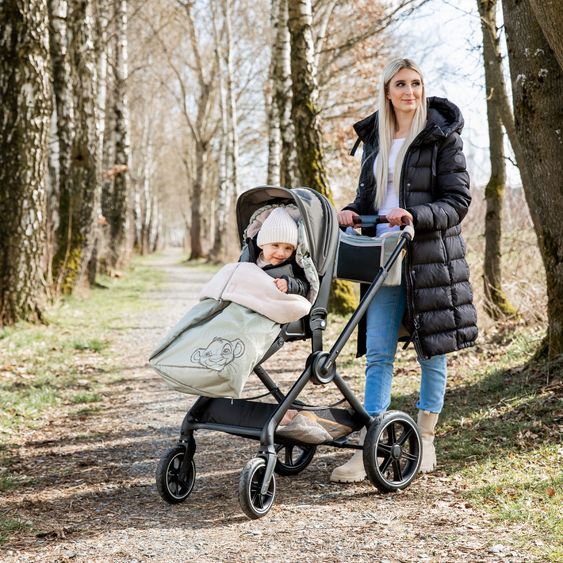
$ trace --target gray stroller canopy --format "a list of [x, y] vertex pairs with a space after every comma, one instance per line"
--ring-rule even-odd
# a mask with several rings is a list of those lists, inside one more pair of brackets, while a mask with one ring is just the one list
[[319, 193], [309, 188], [295, 188], [291, 189], [278, 187], [262, 186], [244, 192], [238, 197], [236, 209], [238, 231], [241, 242], [245, 231], [254, 213], [262, 207], [269, 204], [295, 204], [299, 210], [307, 235], [311, 256], [320, 277], [324, 275], [329, 267], [333, 268], [334, 258], [338, 242], [338, 224], [335, 210], [327, 199]]

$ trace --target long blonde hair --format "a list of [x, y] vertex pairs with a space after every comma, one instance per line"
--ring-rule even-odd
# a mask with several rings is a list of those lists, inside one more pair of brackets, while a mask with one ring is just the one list
[[378, 101], [379, 117], [378, 124], [379, 150], [375, 173], [377, 189], [376, 202], [376, 208], [379, 209], [383, 205], [387, 191], [389, 154], [397, 124], [394, 109], [390, 100], [387, 96], [391, 80], [399, 71], [405, 68], [413, 70], [419, 74], [422, 84], [422, 94], [419, 106], [417, 108], [408, 134], [400, 149], [395, 162], [394, 175], [394, 188], [398, 194], [400, 183], [400, 175], [405, 155], [414, 138], [425, 128], [427, 117], [426, 97], [422, 72], [416, 63], [409, 59], [401, 58], [392, 60], [384, 69], [381, 76]]

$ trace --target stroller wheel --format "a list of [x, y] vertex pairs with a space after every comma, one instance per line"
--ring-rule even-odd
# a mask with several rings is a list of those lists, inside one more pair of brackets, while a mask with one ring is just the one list
[[242, 471], [239, 484], [239, 500], [242, 510], [249, 518], [254, 519], [262, 517], [268, 513], [272, 506], [274, 501], [276, 488], [274, 475], [273, 474], [266, 493], [262, 495], [261, 488], [266, 466], [266, 462], [262, 457], [257, 457], [250, 460]]
[[422, 448], [420, 435], [417, 426], [410, 416], [400, 411], [390, 411], [383, 416], [382, 420], [371, 425], [367, 432], [364, 443], [363, 452], [364, 465], [368, 478], [381, 492], [390, 492], [406, 488], [416, 476], [421, 462]]
[[186, 467], [182, 469], [182, 463], [186, 454], [185, 448], [181, 446], [176, 446], [168, 451], [160, 460], [156, 472], [156, 481], [157, 489], [162, 499], [171, 504], [183, 502], [191, 493], [195, 482], [196, 472], [195, 464], [192, 457], [186, 461]]
[[275, 468], [275, 472], [282, 476], [293, 476], [298, 474], [308, 466], [312, 460], [316, 452], [316, 445], [302, 445], [292, 444], [286, 445], [276, 444], [275, 447], [278, 457]]

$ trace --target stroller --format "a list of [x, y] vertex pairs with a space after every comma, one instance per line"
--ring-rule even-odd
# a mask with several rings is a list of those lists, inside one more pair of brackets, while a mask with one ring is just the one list
[[[419, 469], [422, 453], [421, 439], [417, 426], [410, 416], [400, 411], [389, 411], [379, 417], [371, 417], [337, 370], [336, 360], [376, 294], [394, 266], [400, 266], [400, 257], [406, 244], [415, 235], [412, 225], [404, 228], [376, 274], [365, 295], [329, 351], [323, 351], [322, 334], [327, 325], [327, 306], [333, 277], [355, 279], [353, 274], [343, 271], [363, 267], [365, 262], [352, 252], [347, 259], [345, 235], [340, 231], [334, 209], [324, 196], [308, 188], [259, 187], [243, 192], [237, 202], [237, 223], [241, 240], [250, 221], [263, 207], [274, 205], [295, 205], [300, 214], [311, 258], [318, 275], [316, 294], [309, 314], [297, 321], [282, 325], [280, 332], [253, 371], [266, 388], [270, 403], [255, 399], [200, 396], [185, 415], [177, 444], [163, 455], [156, 470], [156, 482], [159, 493], [166, 502], [173, 504], [185, 501], [192, 492], [196, 477], [194, 455], [196, 451], [195, 432], [202, 429], [214, 430], [260, 441], [257, 455], [248, 462], [241, 473], [239, 485], [239, 501], [244, 514], [253, 519], [265, 516], [273, 505], [276, 492], [275, 474], [292, 477], [303, 471], [313, 459], [318, 443], [313, 444], [279, 431], [279, 423], [289, 409], [311, 413], [335, 422], [338, 427], [350, 429], [346, 435], [324, 440], [321, 445], [352, 449], [363, 449], [363, 461], [368, 478], [379, 491], [386, 493], [406, 488], [414, 479]], [[302, 372], [287, 392], [281, 390], [262, 365], [288, 341], [311, 340], [312, 349]], [[343, 396], [343, 400], [327, 407], [308, 406], [297, 398], [309, 382], [319, 385], [335, 384]], [[348, 442], [349, 435], [365, 427], [367, 431], [363, 446]], [[362, 217], [363, 226], [381, 219], [376, 217]], [[245, 240], [240, 261], [245, 261]], [[343, 402], [348, 402], [349, 408], [338, 407]]]

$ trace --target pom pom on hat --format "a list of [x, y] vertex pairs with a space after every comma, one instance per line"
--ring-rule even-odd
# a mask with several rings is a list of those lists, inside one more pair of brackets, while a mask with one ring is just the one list
[[271, 212], [265, 220], [257, 236], [257, 244], [261, 249], [265, 244], [280, 243], [285, 243], [297, 248], [298, 236], [298, 229], [295, 220], [290, 216], [286, 210], [281, 207], [277, 207]]

